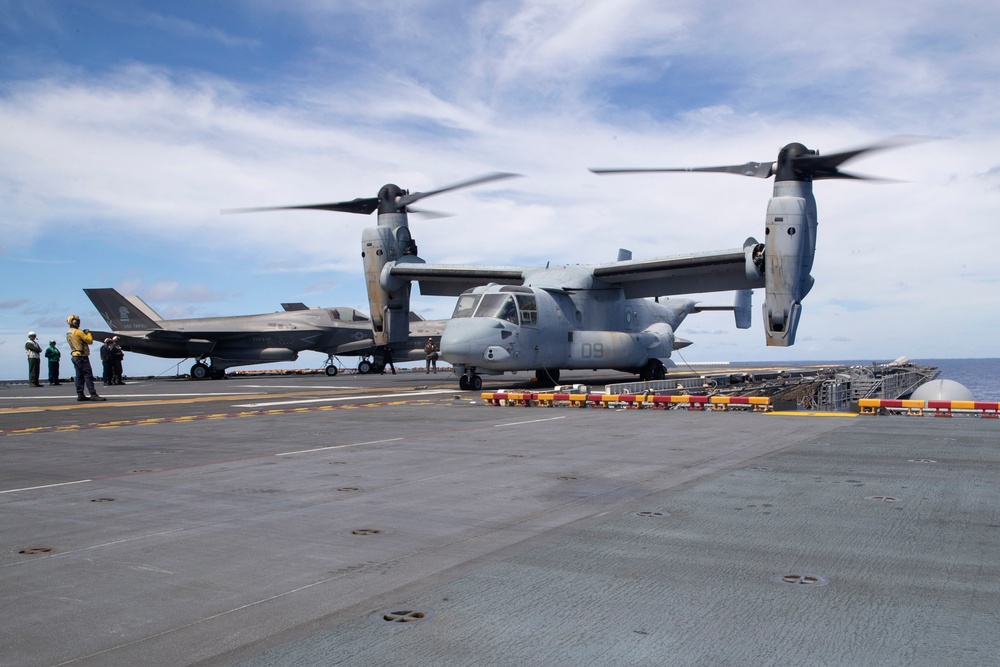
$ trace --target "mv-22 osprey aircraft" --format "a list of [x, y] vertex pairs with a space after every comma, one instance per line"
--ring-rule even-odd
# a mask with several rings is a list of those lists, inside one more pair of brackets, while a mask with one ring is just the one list
[[[673, 171], [722, 172], [775, 180], [765, 219], [765, 244], [749, 237], [741, 248], [645, 260], [622, 259], [608, 264], [540, 267], [471, 266], [431, 264], [420, 258], [408, 226], [409, 206], [424, 197], [514, 176], [501, 173], [487, 175], [428, 192], [412, 194], [389, 183], [374, 197], [327, 204], [241, 209], [237, 212], [300, 209], [326, 210], [365, 214], [378, 210], [378, 227], [363, 230], [362, 254], [376, 343], [393, 346], [405, 342], [411, 281], [418, 281], [422, 294], [459, 297], [452, 319], [447, 321], [440, 345], [440, 357], [454, 365], [462, 389], [480, 390], [483, 374], [497, 375], [507, 371], [535, 370], [539, 379], [557, 383], [560, 369], [614, 369], [638, 374], [642, 379], [661, 379], [672, 350], [685, 344], [675, 337], [675, 329], [687, 314], [700, 308], [687, 298], [658, 301], [660, 297], [692, 293], [765, 289], [763, 312], [766, 341], [769, 346], [793, 346], [803, 300], [815, 281], [810, 274], [815, 253], [817, 218], [812, 183], [821, 179], [867, 179], [838, 170], [842, 164], [865, 153], [899, 145], [891, 142], [823, 156], [799, 143], [788, 144], [778, 153], [777, 161], [718, 167], [667, 169], [593, 169], [598, 174]], [[745, 296], [736, 300], [737, 324], [747, 325]]]

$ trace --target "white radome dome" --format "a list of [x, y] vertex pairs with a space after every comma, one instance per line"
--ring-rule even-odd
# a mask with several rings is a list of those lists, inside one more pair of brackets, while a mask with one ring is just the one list
[[915, 400], [937, 400], [960, 401], [971, 401], [975, 400], [970, 390], [963, 385], [952, 380], [942, 379], [930, 381], [920, 386], [912, 393], [911, 398]]

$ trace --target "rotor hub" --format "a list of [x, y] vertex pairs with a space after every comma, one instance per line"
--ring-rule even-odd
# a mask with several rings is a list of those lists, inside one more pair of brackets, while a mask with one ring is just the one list
[[806, 156], [818, 156], [818, 151], [809, 149], [801, 143], [793, 142], [785, 146], [780, 150], [777, 160], [777, 169], [775, 175], [775, 181], [801, 181], [808, 182], [813, 180], [813, 171], [804, 168], [802, 158]]
[[380, 214], [387, 213], [400, 213], [405, 212], [405, 205], [400, 204], [400, 199], [409, 193], [405, 190], [394, 184], [385, 184], [379, 191], [378, 196], [378, 211]]

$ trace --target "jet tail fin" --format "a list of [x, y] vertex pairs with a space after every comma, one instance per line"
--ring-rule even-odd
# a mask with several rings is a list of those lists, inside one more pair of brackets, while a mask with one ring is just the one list
[[130, 302], [133, 306], [139, 310], [155, 323], [160, 323], [164, 321], [163, 317], [142, 299], [135, 295], [122, 296], [126, 301]]
[[93, 288], [84, 290], [88, 297], [113, 331], [146, 330], [162, 329], [157, 320], [161, 319], [152, 309], [138, 298], [128, 299], [112, 288]]

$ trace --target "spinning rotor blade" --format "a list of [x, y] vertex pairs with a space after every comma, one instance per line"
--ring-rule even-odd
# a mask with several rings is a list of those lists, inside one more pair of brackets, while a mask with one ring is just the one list
[[641, 173], [680, 172], [706, 172], [729, 173], [761, 178], [766, 178], [773, 175], [774, 163], [749, 162], [743, 165], [737, 165], [713, 167], [689, 168], [608, 169], [589, 169], [593, 174]]
[[406, 206], [426, 197], [435, 195], [454, 190], [494, 181], [522, 176], [519, 174], [500, 172], [494, 172], [456, 183], [433, 190], [425, 192], [419, 192], [411, 194], [407, 194], [399, 198], [398, 202], [400, 206]]
[[226, 214], [263, 212], [285, 210], [322, 210], [353, 213], [368, 215], [378, 208], [379, 199], [375, 198], [359, 198], [346, 202], [307, 205], [287, 206], [259, 207], [228, 209], [223, 209], [221, 213]]
[[422, 213], [428, 217], [446, 217], [447, 214], [438, 214], [432, 211], [418, 211], [408, 208], [409, 204], [424, 198], [454, 190], [503, 179], [520, 176], [519, 174], [494, 172], [429, 191], [410, 194], [394, 185], [383, 186], [377, 197], [357, 198], [349, 201], [319, 204], [304, 205], [223, 209], [221, 214], [263, 212], [285, 210], [320, 210], [351, 213], [367, 215], [377, 210], [381, 212], [407, 212]]
[[880, 181], [889, 180], [840, 171], [839, 166], [866, 153], [904, 146], [922, 140], [918, 138], [900, 137], [852, 150], [825, 155], [821, 155], [799, 143], [791, 143], [782, 148], [776, 162], [750, 162], [740, 165], [732, 165], [713, 167], [653, 169], [590, 169], [595, 174], [628, 173], [681, 172], [705, 172], [728, 173], [760, 178], [776, 176], [778, 180], [812, 180], [831, 179], [876, 180]]
[[793, 158], [792, 168], [799, 174], [811, 176], [813, 180], [832, 179], [843, 179], [885, 181], [892, 180], [840, 171], [838, 167], [843, 164], [864, 154], [909, 145], [922, 140], [915, 138], [895, 138], [860, 148], [826, 155], [822, 155], [813, 151]]
[[419, 209], [407, 207], [406, 211], [410, 214], [420, 215], [423, 218], [429, 220], [451, 217], [455, 214], [431, 210], [421, 208]]

